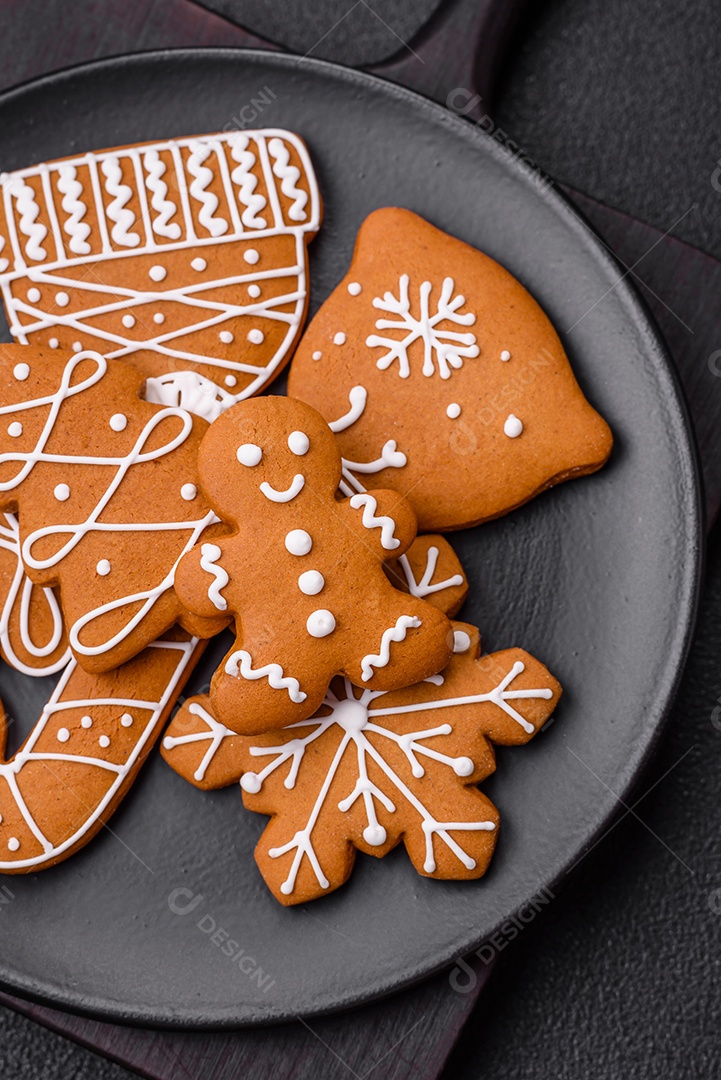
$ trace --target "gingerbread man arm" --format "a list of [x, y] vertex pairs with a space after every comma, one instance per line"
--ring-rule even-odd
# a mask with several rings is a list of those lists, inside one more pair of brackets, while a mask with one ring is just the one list
[[175, 574], [175, 590], [181, 604], [194, 615], [207, 619], [215, 618], [229, 613], [228, 599], [223, 595], [223, 591], [230, 581], [230, 575], [223, 565], [226, 549], [222, 538], [198, 544], [185, 554], [178, 564]]
[[403, 554], [409, 547], [415, 538], [417, 530], [417, 518], [410, 504], [400, 493], [390, 490], [378, 489], [356, 494], [342, 501], [348, 525], [377, 556], [385, 561]]

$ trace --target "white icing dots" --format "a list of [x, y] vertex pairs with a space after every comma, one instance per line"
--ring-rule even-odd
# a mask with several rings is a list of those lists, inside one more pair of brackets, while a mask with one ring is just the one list
[[310, 635], [315, 638], [322, 638], [331, 634], [336, 629], [336, 622], [332, 613], [326, 609], [318, 609], [310, 614], [307, 620], [306, 625], [307, 630]]
[[57, 500], [62, 502], [67, 500], [70, 495], [70, 487], [65, 483], [59, 483], [54, 490], [54, 495]]
[[234, 334], [230, 331], [224, 330], [219, 333], [219, 339], [222, 343], [227, 344], [233, 343], [234, 338]]
[[72, 345], [72, 350], [77, 353], [81, 351], [82, 351], [82, 343], [79, 341], [75, 341]]
[[28, 290], [27, 295], [28, 300], [32, 303], [37, 303], [41, 298], [41, 293], [39, 289], [35, 287], [33, 287]]
[[52, 349], [57, 349], [59, 346], [59, 341], [57, 337], [53, 337], [49, 339], [48, 345]]
[[312, 539], [310, 535], [307, 531], [300, 529], [296, 529], [290, 531], [285, 538], [285, 546], [289, 553], [298, 556], [303, 556], [309, 553], [312, 548]]
[[190, 264], [192, 269], [198, 272], [203, 272], [207, 267], [207, 263], [205, 259], [201, 257], [197, 257], [192, 260]]
[[321, 592], [325, 584], [324, 576], [318, 571], [311, 570], [303, 573], [299, 576], [298, 583], [298, 587], [303, 594], [311, 596], [316, 595]]
[[8, 839], [7, 845], [9, 850], [13, 852], [17, 851], [20, 846], [20, 842], [17, 838], [13, 836]]
[[84, 715], [81, 719], [81, 726], [85, 729], [89, 729], [92, 727], [93, 723], [92, 717], [89, 715]]
[[507, 363], [511, 358], [511, 353], [507, 350], [503, 350], [500, 354], [500, 360]]
[[60, 307], [65, 307], [69, 304], [70, 300], [69, 295], [65, 291], [60, 291], [55, 294], [55, 300], [56, 304]]
[[387, 833], [384, 827], [379, 824], [370, 824], [363, 830], [363, 839], [371, 846], [377, 847], [383, 845], [386, 841], [387, 837]]
[[255, 284], [250, 284], [248, 287], [248, 293], [251, 298], [256, 299], [260, 297], [261, 293], [261, 289], [259, 285]]
[[110, 747], [110, 738], [105, 735], [101, 735], [98, 740], [100, 746], [104, 749]]
[[503, 429], [506, 436], [510, 438], [517, 438], [523, 432], [524, 428], [522, 421], [518, 417], [513, 414], [509, 414], [504, 424], [504, 428]]
[[315, 361], [319, 361], [322, 357], [322, 352], [318, 350], [317, 350], [312, 353], [312, 359]]
[[132, 715], [128, 713], [124, 713], [121, 717], [121, 725], [126, 728], [131, 727], [133, 723], [133, 719]]
[[345, 344], [347, 339], [345, 333], [341, 332], [337, 332], [334, 336], [333, 340], [335, 344], [341, 346]]
[[30, 366], [26, 363], [18, 363], [13, 370], [13, 375], [17, 381], [24, 381], [29, 377], [30, 371]]
[[293, 431], [288, 438], [288, 446], [292, 453], [298, 456], [303, 456], [309, 451], [310, 442], [308, 437], [304, 432], [298, 431]]
[[160, 312], [156, 312], [153, 316], [154, 323], [158, 325], [162, 325], [165, 321], [165, 315]]
[[184, 501], [191, 501], [195, 499], [197, 494], [197, 486], [191, 483], [187, 483], [181, 486], [180, 493]]
[[254, 794], [258, 793], [261, 789], [262, 783], [259, 777], [256, 773], [250, 772], [243, 775], [240, 781], [240, 785], [243, 790], [249, 793]]
[[247, 336], [247, 339], [250, 343], [258, 345], [264, 341], [265, 334], [259, 329], [255, 328], [250, 330]]
[[347, 287], [348, 293], [352, 296], [357, 296], [362, 292], [362, 287], [360, 283], [356, 282], [350, 282]]
[[446, 412], [447, 416], [451, 419], [456, 419], [460, 416], [461, 412], [461, 408], [460, 404], [454, 402], [448, 405]]
[[97, 573], [101, 576], [107, 576], [111, 570], [111, 565], [108, 559], [102, 559], [97, 563], [96, 568]]
[[61, 727], [57, 733], [57, 740], [61, 743], [66, 743], [70, 738], [70, 733], [69, 729], [65, 727]]
[[456, 775], [465, 777], [471, 775], [474, 770], [474, 763], [469, 757], [458, 757], [453, 764], [453, 769]]
[[117, 413], [112, 415], [109, 421], [109, 424], [112, 430], [119, 433], [127, 428], [127, 417], [121, 413]]
[[149, 276], [151, 280], [158, 283], [163, 281], [167, 275], [167, 271], [163, 266], [156, 264], [151, 267], [149, 271]]
[[136, 321], [134, 316], [128, 313], [122, 317], [122, 322], [123, 326], [129, 329], [133, 327]]
[[237, 379], [234, 375], [230, 374], [225, 377], [224, 380], [225, 385], [232, 388], [237, 384]]
[[254, 444], [243, 444], [238, 449], [236, 455], [240, 464], [250, 467], [258, 465], [262, 458], [262, 451], [260, 447]]
[[471, 645], [471, 638], [467, 632], [460, 630], [456, 630], [454, 633], [454, 640], [453, 649], [454, 653], [464, 653], [468, 651]]
[[15, 421], [9, 425], [8, 429], [8, 433], [11, 437], [16, 438], [22, 435], [23, 428], [21, 422]]
[[243, 257], [245, 262], [251, 265], [257, 264], [260, 258], [259, 253], [256, 249], [250, 248], [244, 252]]

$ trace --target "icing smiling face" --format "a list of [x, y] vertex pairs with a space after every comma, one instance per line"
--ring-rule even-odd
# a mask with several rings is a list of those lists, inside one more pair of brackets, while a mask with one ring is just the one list
[[524, 287], [495, 261], [403, 209], [385, 208], [372, 213], [360, 229], [349, 272], [316, 314], [296, 351], [289, 377], [289, 393], [317, 407], [338, 436], [343, 460], [343, 492], [362, 492], [372, 482], [408, 491], [422, 531], [458, 529], [500, 516], [561, 481], [594, 472], [606, 462], [613, 442], [607, 424], [584, 398], [552, 324]]
[[393, 587], [384, 572], [384, 564], [403, 555], [415, 537], [415, 518], [409, 504], [394, 492], [372, 491], [352, 499], [336, 499], [341, 467], [334, 436], [315, 409], [287, 398], [262, 397], [231, 408], [210, 427], [199, 449], [199, 473], [204, 494], [220, 518], [234, 527], [234, 535], [199, 544], [182, 559], [175, 574], [175, 589], [183, 604], [199, 617], [208, 618], [226, 612], [236, 618], [236, 643], [213, 678], [211, 692], [216, 713], [229, 728], [250, 733], [305, 719], [318, 707], [333, 676], [341, 672], [357, 685], [382, 690], [432, 675], [446, 661], [453, 643], [448, 621], [438, 609]]

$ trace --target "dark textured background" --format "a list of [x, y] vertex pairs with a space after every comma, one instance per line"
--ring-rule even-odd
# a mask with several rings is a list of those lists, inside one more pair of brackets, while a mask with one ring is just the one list
[[[721, 807], [718, 795], [721, 756], [721, 697], [721, 535], [711, 539], [708, 576], [697, 639], [674, 715], [653, 766], [635, 796], [645, 796], [584, 861], [561, 895], [508, 947], [445, 1073], [447, 1079], [537, 1080], [620, 1077], [715, 1078], [721, 1076], [721, 1039], [718, 1026], [721, 905]], [[721, 7], [712, 0], [635, 0], [546, 0], [521, 28], [508, 53], [500, 95], [489, 109], [494, 119], [552, 175], [679, 236], [721, 258], [721, 196], [711, 179], [721, 155]], [[355, 63], [376, 61], [394, 50], [394, 34], [361, 3], [305, 0], [292, 6], [259, 0], [207, 0], [206, 5], [233, 15], [248, 27], [303, 53], [347, 11], [356, 8], [312, 53]], [[117, 1079], [131, 1075], [4, 1009], [1, 1013], [0, 1077]], [[373, 7], [396, 33], [407, 34], [433, 5], [431, 0], [374, 0]], [[12, 18], [12, 4], [1, 12], [5, 23]]]

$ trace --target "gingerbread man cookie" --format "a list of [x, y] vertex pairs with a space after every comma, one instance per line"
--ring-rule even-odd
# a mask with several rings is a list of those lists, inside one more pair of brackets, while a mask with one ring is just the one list
[[322, 306], [305, 333], [294, 358], [289, 377], [289, 393], [317, 407], [338, 436], [344, 461], [343, 491], [363, 491], [371, 474], [374, 482], [409, 492], [422, 531], [458, 529], [500, 516], [561, 481], [599, 470], [610, 454], [612, 439], [607, 424], [584, 398], [551, 322], [521, 284], [496, 262], [404, 209], [386, 208], [373, 212], [361, 226], [349, 272]]
[[51, 349], [94, 349], [106, 357], [129, 360], [149, 376], [148, 400], [189, 408], [211, 421], [226, 404], [259, 392], [288, 362], [304, 321], [308, 299], [307, 244], [319, 230], [322, 206], [311, 162], [303, 140], [289, 131], [269, 129], [229, 132], [88, 152], [2, 175], [0, 209], [0, 289], [14, 340]]
[[168, 727], [160, 752], [175, 770], [200, 788], [220, 787], [240, 779], [245, 806], [272, 817], [256, 847], [256, 861], [267, 884], [281, 904], [290, 905], [318, 898], [341, 886], [350, 877], [357, 850], [381, 858], [402, 841], [417, 872], [438, 879], [474, 879], [485, 874], [496, 844], [499, 821], [498, 809], [475, 787], [496, 768], [493, 744], [520, 745], [532, 738], [552, 714], [562, 690], [544, 666], [519, 648], [480, 657], [480, 638], [475, 626], [454, 622], [454, 656], [441, 674], [396, 692], [358, 691], [347, 680], [335, 679], [317, 713], [307, 722], [255, 737], [235, 735], [216, 720], [207, 697], [189, 698]]
[[0, 345], [0, 509], [19, 513], [20, 545], [25, 570], [33, 582], [43, 587], [58, 586], [70, 646], [79, 663], [88, 671], [106, 671], [123, 663], [168, 629], [178, 618], [187, 630], [207, 638], [228, 622], [217, 610], [210, 620], [201, 620], [182, 609], [172, 587], [177, 559], [203, 535], [211, 537], [223, 530], [198, 488], [197, 451], [207, 423], [181, 409], [151, 405], [138, 397], [143, 377], [132, 366], [106, 360], [95, 353], [45, 353], [26, 346]]
[[382, 570], [388, 559], [401, 557], [415, 537], [415, 516], [407, 501], [393, 491], [374, 491], [339, 500], [336, 496], [341, 468], [336, 439], [319, 414], [308, 405], [286, 398], [262, 397], [234, 406], [212, 424], [201, 444], [198, 465], [204, 495], [219, 517], [234, 529], [232, 536], [200, 543], [178, 563], [174, 587], [183, 605], [200, 617], [234, 616], [237, 641], [212, 679], [211, 694], [218, 718], [233, 730], [254, 733], [305, 719], [317, 709], [333, 676], [341, 672], [357, 685], [380, 691], [409, 684], [437, 672], [450, 656], [452, 636], [447, 618], [434, 606], [393, 588]]

